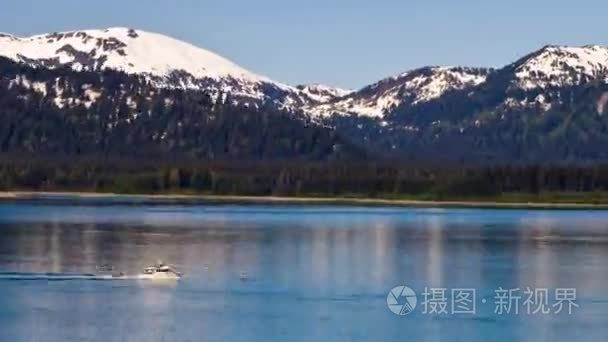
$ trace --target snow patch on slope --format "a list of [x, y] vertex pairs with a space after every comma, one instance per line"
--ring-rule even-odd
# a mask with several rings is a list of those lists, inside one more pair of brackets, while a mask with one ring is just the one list
[[323, 103], [334, 100], [348, 95], [354, 92], [353, 91], [325, 85], [319, 84], [312, 84], [310, 85], [300, 85], [296, 87], [298, 89], [312, 100], [319, 103]]

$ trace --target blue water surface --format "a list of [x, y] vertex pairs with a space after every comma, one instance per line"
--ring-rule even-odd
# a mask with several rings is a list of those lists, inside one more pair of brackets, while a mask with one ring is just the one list
[[[601, 341], [608, 337], [608, 211], [432, 209], [297, 206], [95, 204], [89, 203], [58, 204], [33, 202], [0, 204], [0, 341], [428, 341]], [[577, 298], [572, 313], [526, 314], [524, 289], [548, 289], [550, 305], [555, 303], [554, 290], [560, 288], [576, 289]], [[99, 275], [108, 271], [134, 275], [159, 259], [174, 265], [185, 275], [178, 283], [157, 283], [130, 278], [116, 279]], [[417, 307], [407, 316], [394, 315], [387, 307], [388, 292], [397, 285], [407, 285], [417, 293]], [[475, 289], [475, 314], [451, 314], [451, 289]], [[520, 313], [496, 314], [496, 291], [500, 289], [521, 289]], [[424, 289], [446, 289], [447, 313], [424, 313]]]

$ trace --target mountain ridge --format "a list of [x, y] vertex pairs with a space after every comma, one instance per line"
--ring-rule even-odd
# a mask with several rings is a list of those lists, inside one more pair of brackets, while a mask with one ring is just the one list
[[0, 55], [15, 61], [37, 67], [55, 68], [61, 66], [67, 66], [76, 71], [98, 71], [109, 69], [136, 75], [143, 75], [160, 87], [202, 90], [210, 93], [215, 100], [228, 93], [240, 102], [256, 105], [266, 101], [274, 102], [280, 107], [290, 108], [310, 99], [295, 88], [251, 72], [212, 52], [161, 34], [120, 27], [99, 30], [84, 30], [45, 34], [22, 38], [11, 36], [0, 37]]
[[441, 96], [446, 92], [476, 86], [484, 82], [490, 73], [513, 68], [515, 77], [509, 87], [530, 90], [573, 85], [601, 77], [608, 78], [608, 49], [597, 45], [574, 47], [559, 45], [546, 45], [515, 62], [500, 68], [488, 68], [461, 66], [426, 66], [410, 70], [388, 77], [356, 90], [347, 90], [320, 84], [291, 86], [254, 73], [223, 57], [210, 51], [165, 35], [124, 27], [105, 28], [40, 34], [23, 38], [7, 33], [0, 34], [0, 54], [17, 62], [42, 67], [68, 66], [76, 71], [112, 69], [128, 73], [145, 75], [158, 86], [204, 90], [216, 101], [223, 100], [228, 92], [234, 101], [257, 107], [269, 103], [281, 109], [299, 111], [321, 120], [332, 115], [358, 115], [376, 118], [383, 118], [399, 107], [405, 105], [415, 106]]
[[[9, 58], [0, 65], [6, 72], [0, 76], [0, 85], [4, 92], [2, 114], [11, 118], [11, 126], [0, 132], [0, 145], [34, 151], [51, 147], [28, 131], [45, 132], [35, 121], [44, 118], [40, 113], [51, 113], [55, 122], [50, 130], [55, 139], [53, 149], [66, 143], [60, 132], [78, 128], [100, 141], [125, 135], [148, 146], [150, 151], [179, 152], [207, 158], [289, 156], [315, 156], [320, 159], [340, 154], [341, 145], [348, 146], [351, 155], [373, 155], [381, 158], [416, 159], [438, 157], [456, 160], [533, 160], [546, 158], [583, 160], [608, 159], [601, 147], [608, 141], [608, 116], [606, 112], [608, 93], [608, 49], [597, 45], [581, 47], [546, 46], [500, 68], [451, 67], [429, 66], [403, 72], [355, 90], [347, 90], [319, 84], [288, 86], [250, 72], [222, 57], [168, 37], [126, 28], [65, 32], [22, 38], [0, 34], [0, 57]], [[75, 126], [60, 126], [61, 116], [80, 123]], [[78, 133], [79, 143], [90, 151], [96, 150]], [[280, 139], [281, 150], [272, 149], [273, 139]], [[255, 148], [249, 146], [248, 139], [255, 141]], [[34, 120], [28, 110], [38, 114]]]

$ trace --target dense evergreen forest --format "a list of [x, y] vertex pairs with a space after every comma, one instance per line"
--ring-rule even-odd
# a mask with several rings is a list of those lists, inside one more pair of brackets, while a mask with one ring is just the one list
[[231, 160], [252, 159], [256, 160], [293, 159], [323, 160], [365, 156], [363, 150], [355, 147], [330, 128], [315, 124], [303, 117], [279, 110], [269, 104], [252, 105], [235, 101], [230, 93], [217, 94], [222, 99], [214, 102], [209, 94], [200, 91], [154, 87], [149, 78], [114, 71], [92, 72], [75, 72], [67, 68], [51, 69], [36, 69], [0, 58], [0, 152], [81, 156], [93, 155], [147, 158], [154, 159], [168, 156], [208, 160]]
[[361, 197], [405, 199], [440, 200], [558, 201], [597, 203], [608, 203], [608, 165], [573, 166], [569, 165], [548, 165], [542, 166], [528, 165], [474, 166], [377, 162], [309, 162], [305, 161], [227, 162], [196, 162], [170, 159], [153, 161], [147, 160], [104, 158], [25, 158], [17, 156], [3, 156], [0, 160], [0, 190], [75, 191], [160, 194], [168, 193], [269, 196]]
[[[584, 156], [579, 159], [565, 158], [563, 163], [505, 162], [498, 159], [483, 162], [458, 160], [456, 150], [466, 150], [498, 156], [500, 147], [524, 151], [526, 146], [508, 143], [518, 130], [527, 132], [521, 141], [530, 142], [529, 136], [544, 136], [527, 123], [512, 131], [507, 124], [495, 125], [490, 135], [503, 137], [489, 145], [487, 140], [476, 140], [466, 148], [467, 136], [446, 134], [440, 139], [434, 130], [428, 140], [392, 133], [369, 118], [336, 118], [328, 125], [308, 119], [304, 116], [280, 110], [270, 104], [249, 105], [232, 99], [230, 94], [219, 94], [221, 102], [200, 91], [154, 88], [149, 79], [113, 71], [95, 72], [75, 72], [68, 69], [37, 69], [0, 59], [0, 190], [88, 191], [126, 193], [170, 193], [265, 196], [270, 195], [289, 196], [365, 197], [443, 200], [471, 200], [608, 202], [608, 164], [604, 164], [606, 119], [603, 115], [587, 116], [593, 109], [593, 100], [573, 111], [563, 109], [571, 118], [565, 121], [548, 113], [541, 118], [544, 123], [553, 120], [559, 135], [547, 135], [548, 143], [533, 151], [558, 156]], [[403, 144], [409, 148], [397, 156], [380, 153], [384, 149], [402, 150]], [[594, 97], [605, 88], [578, 89], [582, 95], [592, 93]], [[410, 137], [400, 142], [395, 141], [396, 136]], [[378, 127], [373, 135], [367, 126]]]

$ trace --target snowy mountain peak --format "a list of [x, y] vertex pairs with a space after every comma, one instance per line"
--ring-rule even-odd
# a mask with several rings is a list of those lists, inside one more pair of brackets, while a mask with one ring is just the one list
[[38, 35], [26, 38], [18, 38], [8, 35], [0, 43], [0, 54], [17, 61], [32, 64], [41, 64], [48, 67], [68, 65], [77, 70], [85, 70], [114, 69], [133, 74], [145, 74], [162, 77], [169, 76], [174, 70], [185, 71], [197, 78], [219, 78], [228, 76], [253, 81], [265, 80], [218, 55], [184, 42], [159, 34], [126, 28], [117, 27], [103, 30], [85, 30]]
[[555, 87], [573, 85], [588, 81], [592, 79], [605, 78], [608, 71], [608, 49], [597, 45], [590, 45], [582, 47], [575, 47], [548, 45], [515, 63], [515, 84], [519, 87], [526, 89]]
[[485, 81], [486, 77], [490, 70], [483, 68], [457, 67], [428, 67], [406, 72], [396, 79], [404, 81], [404, 89], [413, 91], [413, 104], [425, 102], [438, 97], [451, 90], [460, 89], [470, 86], [475, 86]]
[[45, 34], [24, 38], [20, 38], [7, 34], [0, 35], [0, 55], [16, 61], [38, 67], [52, 68], [66, 66], [78, 71], [118, 70], [131, 74], [144, 76], [160, 87], [181, 88], [203, 90], [216, 100], [230, 93], [232, 101], [251, 104], [271, 103], [282, 109], [302, 109], [312, 115], [321, 117], [336, 113], [353, 113], [370, 116], [381, 116], [404, 102], [414, 104], [432, 100], [450, 90], [478, 84], [484, 81], [486, 72], [470, 68], [431, 67], [414, 70], [384, 80], [355, 92], [319, 84], [291, 87], [253, 73], [214, 53], [185, 42], [159, 34], [122, 27], [117, 27], [99, 30], [85, 30]]
[[[382, 117], [403, 106], [415, 106], [429, 102], [455, 90], [467, 89], [484, 83], [493, 69], [461, 67], [425, 67], [408, 71], [379, 81], [356, 91], [342, 89], [319, 84], [304, 85], [292, 87], [255, 74], [212, 52], [164, 35], [122, 27], [117, 27], [99, 30], [86, 30], [50, 33], [23, 38], [0, 32], [0, 55], [20, 63], [43, 68], [69, 67], [77, 71], [115, 70], [144, 77], [158, 87], [201, 90], [210, 95], [213, 100], [229, 98], [232, 102], [256, 106], [271, 106], [281, 109], [303, 111], [314, 117], [321, 118], [336, 114], [345, 115], [352, 114], [374, 117]], [[531, 89], [548, 89], [579, 84], [593, 80], [608, 80], [608, 48], [595, 45], [573, 47], [549, 45], [498, 71], [506, 74], [512, 88]], [[546, 101], [533, 100], [544, 105]], [[522, 100], [517, 103], [531, 103]]]
[[7, 41], [18, 40], [18, 38], [13, 35], [6, 33], [0, 32], [0, 41]]
[[483, 68], [453, 67], [424, 67], [399, 74], [399, 75], [385, 79], [331, 102], [316, 106], [310, 109], [313, 114], [321, 116], [328, 116], [335, 113], [342, 114], [355, 114], [374, 117], [381, 117], [404, 103], [413, 105], [426, 102], [439, 97], [449, 91], [477, 85], [485, 81], [487, 74], [492, 70]]
[[300, 85], [296, 87], [298, 89], [312, 100], [319, 103], [323, 103], [331, 101], [348, 95], [354, 91], [335, 87], [333, 87], [321, 84], [311, 84], [309, 85]]
[[20, 63], [46, 68], [69, 67], [76, 71], [96, 71], [109, 69], [146, 77], [159, 87], [204, 90], [215, 100], [231, 95], [232, 101], [247, 104], [273, 103], [279, 108], [294, 108], [310, 100], [297, 89], [255, 74], [212, 52], [164, 35], [122, 27], [117, 27], [99, 30], [86, 30], [43, 34], [24, 38], [20, 38], [7, 34], [0, 35], [0, 55]]

